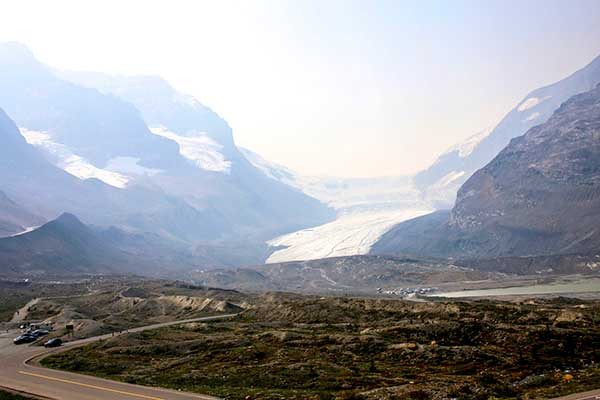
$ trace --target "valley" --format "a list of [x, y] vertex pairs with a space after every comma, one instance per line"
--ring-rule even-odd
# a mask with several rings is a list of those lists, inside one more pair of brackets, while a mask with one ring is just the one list
[[586, 0], [561, 3], [504, 1], [476, 4], [425, 2], [166, 2], [66, 5], [59, 1], [21, 8], [21, 2], [8, 3], [0, 30], [0, 400], [307, 400], [600, 400], [600, 45], [599, 4]]

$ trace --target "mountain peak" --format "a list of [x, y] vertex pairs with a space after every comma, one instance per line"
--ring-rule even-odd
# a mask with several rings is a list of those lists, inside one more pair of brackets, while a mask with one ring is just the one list
[[26, 46], [17, 42], [6, 42], [4, 43], [0, 43], [0, 63], [3, 67], [3, 73], [13, 77], [23, 76], [30, 77], [32, 76], [49, 74], [50, 72], [46, 66], [45, 66], [36, 59], [32, 51]]
[[83, 223], [74, 215], [70, 213], [65, 212], [55, 219], [47, 223], [40, 228], [41, 231], [59, 231], [65, 233], [78, 233], [85, 234], [90, 232], [89, 228]]

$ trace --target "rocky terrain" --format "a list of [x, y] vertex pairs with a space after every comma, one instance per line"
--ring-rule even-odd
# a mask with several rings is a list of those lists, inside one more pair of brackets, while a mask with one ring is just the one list
[[407, 258], [383, 256], [348, 256], [296, 262], [276, 263], [257, 266], [233, 269], [195, 270], [188, 273], [188, 277], [196, 283], [209, 286], [254, 291], [287, 291], [309, 293], [350, 294], [369, 294], [373, 295], [402, 288], [431, 287], [450, 282], [498, 279], [504, 277], [490, 270], [482, 272], [467, 266], [463, 267], [455, 265], [445, 260], [422, 258]]
[[[235, 314], [256, 303], [256, 296], [244, 294], [236, 291], [194, 286], [175, 281], [147, 280], [122, 276], [86, 278], [76, 282], [52, 283], [0, 282], [0, 296], [3, 306], [0, 310], [1, 321], [11, 325], [10, 321], [14, 312], [21, 308], [19, 320], [25, 322], [35, 322], [53, 326], [52, 336], [61, 337], [70, 340], [119, 331], [138, 326], [219, 314]], [[68, 323], [74, 326], [74, 333], [66, 335], [65, 327]]]
[[543, 399], [594, 388], [600, 378], [597, 362], [600, 358], [600, 305], [596, 302], [562, 299], [509, 303], [485, 301], [420, 303], [386, 300], [297, 296], [284, 294], [266, 294], [234, 320], [225, 322], [197, 323], [128, 335], [93, 344], [45, 359], [43, 363], [48, 366], [136, 383], [206, 393], [230, 399], [463, 399], [516, 398]]
[[589, 64], [565, 78], [555, 83], [536, 89], [529, 93], [492, 129], [483, 130], [462, 143], [456, 145], [443, 154], [428, 168], [415, 175], [414, 181], [425, 197], [439, 208], [451, 208], [454, 203], [458, 189], [479, 169], [483, 167], [493, 159], [513, 138], [523, 135], [531, 128], [547, 121], [560, 106], [564, 102], [574, 95], [593, 89], [600, 81], [600, 57], [596, 57]]
[[557, 254], [586, 254], [593, 258], [597, 253], [600, 242], [600, 232], [597, 227], [600, 221], [600, 120], [600, 86], [590, 91], [574, 96], [562, 105], [547, 122], [531, 129], [523, 136], [515, 139], [491, 162], [472, 176], [461, 188], [458, 194], [456, 204], [450, 214], [440, 212], [403, 223], [386, 233], [372, 249], [373, 253], [408, 254], [421, 254], [467, 258], [510, 256], [535, 256]]

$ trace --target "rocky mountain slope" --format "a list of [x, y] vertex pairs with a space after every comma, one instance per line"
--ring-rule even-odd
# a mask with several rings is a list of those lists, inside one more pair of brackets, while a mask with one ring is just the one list
[[104, 183], [96, 178], [83, 180], [54, 165], [38, 150], [27, 143], [12, 120], [0, 109], [0, 189], [14, 202], [47, 220], [55, 218], [63, 212], [68, 212], [80, 216], [87, 222], [102, 225], [113, 225], [124, 226], [142, 232], [152, 231], [167, 237], [190, 238], [196, 237], [203, 232], [207, 234], [211, 233], [209, 215], [204, 214], [178, 199], [147, 187], [137, 186], [124, 190]]
[[58, 218], [30, 232], [17, 236], [0, 239], [0, 263], [3, 267], [0, 271], [3, 276], [21, 276], [27, 274], [36, 274], [48, 272], [52, 274], [87, 273], [114, 273], [118, 271], [126, 256], [103, 240], [74, 216], [70, 214], [63, 214]]
[[157, 235], [129, 233], [114, 227], [106, 228], [85, 225], [74, 215], [66, 213], [57, 218], [38, 227], [17, 235], [0, 238], [0, 278], [53, 277], [71, 277], [81, 275], [112, 274], [135, 274], [139, 276], [165, 277], [179, 274], [202, 265], [222, 265], [212, 258], [194, 255], [190, 249], [178, 243], [172, 243]]
[[453, 147], [439, 157], [434, 164], [415, 176], [415, 183], [438, 208], [449, 208], [453, 206], [456, 194], [461, 185], [469, 179], [472, 174], [492, 160], [509, 142], [513, 138], [522, 135], [531, 128], [548, 120], [554, 111], [565, 101], [572, 96], [592, 89], [600, 82], [600, 55], [588, 65], [562, 80], [553, 84], [532, 91], [518, 104], [491, 130], [482, 131], [460, 144]]
[[[267, 237], [297, 228], [310, 226], [331, 220], [335, 213], [318, 201], [283, 182], [272, 179], [260, 169], [255, 167], [235, 145], [232, 130], [226, 121], [213, 111], [190, 96], [178, 92], [159, 76], [114, 76], [98, 73], [57, 72], [60, 77], [82, 86], [96, 89], [107, 95], [116, 97], [131, 104], [138, 110], [151, 133], [176, 145], [180, 155], [186, 162], [187, 168], [180, 168], [175, 171], [166, 170], [161, 173], [152, 174], [152, 181], [166, 191], [176, 195], [198, 209], [211, 208], [232, 227], [249, 235], [262, 231], [259, 236]], [[120, 165], [120, 160], [113, 160], [113, 166], [127, 175], [127, 167]]]
[[383, 236], [373, 249], [373, 253], [407, 253], [464, 258], [477, 257], [512, 256], [582, 253], [597, 253], [600, 245], [600, 125], [600, 85], [593, 90], [574, 96], [559, 107], [548, 121], [529, 130], [524, 136], [513, 139], [507, 147], [485, 167], [475, 173], [459, 190], [456, 203], [451, 213], [437, 213], [401, 224]]
[[[323, 204], [293, 188], [270, 179], [248, 162], [235, 146], [230, 128], [224, 120], [192, 98], [179, 94], [160, 78], [132, 78], [111, 80], [113, 86], [99, 90], [68, 81], [37, 60], [26, 47], [14, 43], [0, 44], [0, 104], [17, 124], [23, 137], [7, 137], [19, 132], [9, 121], [2, 126], [12, 133], [0, 135], [3, 147], [12, 154], [0, 162], [11, 166], [0, 171], [0, 189], [12, 200], [46, 219], [51, 219], [63, 212], [71, 212], [87, 223], [107, 227], [113, 225], [131, 232], [157, 234], [171, 241], [181, 241], [193, 246], [208, 247], [241, 240], [259, 243], [276, 235], [329, 221], [334, 213]], [[9, 120], [3, 112], [2, 119]]]

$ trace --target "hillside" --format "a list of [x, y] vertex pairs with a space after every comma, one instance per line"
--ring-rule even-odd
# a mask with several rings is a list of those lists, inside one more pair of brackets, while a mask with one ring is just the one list
[[473, 173], [487, 164], [507, 145], [511, 139], [522, 135], [531, 128], [547, 121], [553, 113], [561, 104], [574, 95], [593, 89], [600, 81], [600, 55], [586, 66], [567, 77], [553, 84], [536, 89], [528, 94], [492, 129], [484, 130], [466, 140], [462, 143], [456, 145], [440, 156], [432, 165], [415, 176], [415, 183], [438, 208], [449, 208], [453, 206], [456, 194], [461, 185], [469, 179]]
[[178, 243], [170, 242], [156, 235], [125, 232], [115, 227], [105, 228], [85, 225], [74, 215], [66, 213], [53, 220], [37, 228], [13, 236], [0, 238], [0, 278], [5, 279], [39, 278], [44, 279], [56, 277], [74, 279], [86, 275], [111, 274], [162, 277], [177, 275], [200, 265], [222, 265], [219, 261], [212, 257], [194, 255], [190, 249]]
[[[26, 47], [13, 43], [0, 44], [0, 104], [17, 124], [28, 143], [34, 146], [44, 158], [67, 175], [80, 182], [45, 184], [36, 181], [43, 174], [38, 166], [30, 166], [31, 182], [1, 176], [0, 188], [14, 201], [39, 211], [42, 217], [50, 219], [65, 211], [78, 215], [84, 222], [107, 227], [113, 225], [129, 230], [156, 233], [170, 240], [184, 241], [192, 246], [205, 245], [226, 240], [252, 240], [258, 242], [282, 233], [329, 221], [334, 213], [318, 201], [286, 185], [274, 181], [252, 166], [239, 152], [234, 144], [231, 130], [224, 120], [192, 98], [179, 94], [160, 78], [134, 78], [117, 81], [114, 91], [102, 91], [62, 79], [55, 71], [38, 61]], [[91, 207], [96, 198], [102, 199], [97, 207]], [[70, 190], [73, 185], [80, 186], [79, 190]]]
[[63, 214], [58, 218], [43, 225], [33, 231], [12, 237], [0, 239], [0, 263], [3, 267], [0, 273], [5, 276], [18, 276], [47, 273], [59, 275], [77, 273], [115, 273], [121, 271], [122, 263], [126, 256], [102, 240], [89, 228], [83, 224], [74, 216], [70, 214]]
[[459, 190], [455, 207], [450, 214], [438, 213], [400, 224], [382, 237], [373, 249], [373, 253], [403, 253], [464, 258], [507, 256], [528, 256], [577, 253], [596, 254], [600, 244], [600, 232], [597, 227], [600, 222], [600, 85], [592, 90], [575, 96], [560, 106], [548, 121], [529, 130], [524, 136], [513, 139], [507, 147], [485, 167], [475, 173]]

